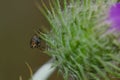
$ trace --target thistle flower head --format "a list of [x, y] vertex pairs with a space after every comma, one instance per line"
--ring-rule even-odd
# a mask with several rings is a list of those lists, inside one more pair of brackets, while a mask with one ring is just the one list
[[[60, 1], [61, 0], [55, 0], [56, 2], [52, 4], [53, 3], [50, 3], [50, 7], [51, 11], [43, 4], [45, 11], [41, 10], [49, 22], [51, 26], [51, 32], [48, 34], [41, 34], [42, 39], [44, 39], [49, 47], [47, 51], [50, 56], [55, 57], [56, 57], [55, 66], [59, 66], [59, 71], [63, 72], [64, 80], [68, 80], [69, 76], [72, 77], [72, 80], [110, 80], [110, 77], [107, 75], [112, 75], [112, 77], [118, 77], [120, 80], [120, 67], [118, 67], [118, 64], [120, 64], [120, 58], [119, 60], [120, 52], [120, 48], [116, 46], [113, 42], [113, 36], [106, 36], [101, 38], [100, 36], [105, 33], [108, 28], [104, 24], [103, 27], [99, 27], [99, 25], [96, 26], [97, 22], [101, 25], [101, 19], [103, 15], [103, 18], [105, 14], [103, 13], [109, 6], [113, 0], [72, 0], [68, 3], [67, 4], [67, 0], [64, 0], [63, 5], [61, 8]], [[120, 31], [120, 3], [116, 3], [116, 4], [111, 6], [109, 11], [108, 14], [108, 19], [111, 23], [111, 28], [119, 29]]]
[[110, 7], [108, 19], [111, 23], [111, 27], [109, 28], [120, 31], [120, 2], [118, 3], [117, 3], [113, 5]]

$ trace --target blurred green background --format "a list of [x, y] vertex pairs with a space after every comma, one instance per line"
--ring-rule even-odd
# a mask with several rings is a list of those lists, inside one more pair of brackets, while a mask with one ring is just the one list
[[[29, 63], [32, 68], [33, 72], [34, 72], [45, 62], [49, 60], [49, 58], [47, 55], [43, 54], [37, 49], [31, 49], [29, 45], [30, 38], [31, 38], [34, 33], [34, 30], [36, 30], [42, 26], [48, 26], [43, 16], [39, 11], [35, 5], [35, 1], [33, 0], [0, 0], [0, 80], [18, 80], [20, 75], [23, 77], [23, 80], [28, 80], [29, 76], [29, 71], [25, 63], [25, 62]], [[61, 80], [60, 77], [58, 77], [56, 73], [53, 74], [50, 80]]]

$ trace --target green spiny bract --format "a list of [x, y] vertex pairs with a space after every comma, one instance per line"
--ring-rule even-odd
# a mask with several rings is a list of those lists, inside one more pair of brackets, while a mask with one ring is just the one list
[[41, 10], [49, 22], [51, 27], [49, 34], [45, 34], [41, 33], [40, 35], [46, 42], [49, 48], [49, 49], [46, 50], [48, 55], [49, 55], [56, 58], [54, 65], [58, 67], [59, 71], [61, 71], [63, 74], [65, 80], [69, 80], [69, 78], [72, 78], [72, 80], [111, 80], [110, 76], [120, 78], [120, 69], [118, 65], [119, 65], [120, 61], [119, 57], [120, 49], [118, 45], [115, 44], [119, 44], [118, 43], [115, 37], [115, 36], [108, 32], [109, 25], [105, 24], [105, 20], [107, 16], [107, 11], [109, 8], [109, 6], [117, 1], [113, 0], [72, 0], [68, 2], [65, 0], [60, 4], [60, 0], [56, 0], [54, 3], [50, 2], [50, 10], [46, 7], [44, 3], [43, 2], [44, 9], [42, 8]]

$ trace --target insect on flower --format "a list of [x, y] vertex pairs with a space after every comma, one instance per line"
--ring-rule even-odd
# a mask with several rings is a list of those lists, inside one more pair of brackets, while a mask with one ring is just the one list
[[34, 34], [31, 39], [30, 42], [30, 47], [32, 48], [36, 48], [40, 47], [40, 39], [37, 34]]

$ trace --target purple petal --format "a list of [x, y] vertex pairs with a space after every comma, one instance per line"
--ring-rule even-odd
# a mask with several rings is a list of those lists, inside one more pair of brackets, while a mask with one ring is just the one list
[[114, 29], [120, 31], [120, 3], [117, 3], [111, 6], [109, 12], [108, 19], [111, 23], [111, 27], [109, 28]]

